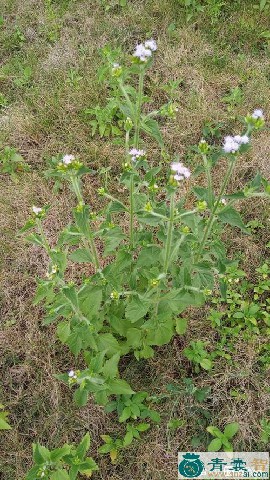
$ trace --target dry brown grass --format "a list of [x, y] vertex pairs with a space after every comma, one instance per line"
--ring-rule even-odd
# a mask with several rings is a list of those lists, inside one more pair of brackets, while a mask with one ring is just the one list
[[[119, 432], [119, 426], [113, 414], [105, 415], [103, 409], [91, 401], [82, 410], [75, 407], [70, 391], [53, 377], [54, 373], [67, 370], [74, 364], [74, 357], [55, 338], [55, 326], [41, 327], [43, 309], [31, 306], [37, 278], [46, 272], [47, 258], [39, 248], [27, 245], [15, 234], [25, 221], [33, 203], [52, 205], [45, 228], [51, 243], [55, 242], [59, 231], [70, 219], [70, 206], [73, 202], [72, 196], [66, 188], [56, 196], [40, 174], [45, 167], [44, 158], [60, 152], [76, 152], [85, 161], [97, 168], [104, 165], [112, 166], [111, 177], [112, 189], [119, 189], [115, 181], [121, 162], [121, 147], [113, 147], [106, 141], [90, 137], [89, 128], [81, 119], [82, 109], [104, 101], [105, 88], [96, 84], [96, 69], [99, 64], [98, 49], [109, 43], [115, 46], [121, 44], [125, 50], [150, 33], [159, 40], [159, 49], [155, 64], [147, 80], [147, 86], [153, 93], [154, 106], [159, 105], [166, 99], [160, 87], [171, 79], [182, 79], [177, 100], [181, 108], [175, 122], [169, 122], [162, 128], [168, 150], [186, 155], [188, 146], [200, 140], [203, 123], [207, 120], [224, 121], [228, 131], [235, 128], [235, 120], [227, 110], [222, 98], [232, 87], [243, 85], [244, 101], [234, 109], [233, 117], [243, 114], [262, 104], [269, 119], [269, 59], [263, 51], [257, 55], [245, 45], [243, 49], [246, 55], [237, 55], [227, 46], [213, 42], [199, 22], [198, 30], [184, 24], [172, 1], [131, 2], [127, 13], [116, 10], [105, 15], [98, 2], [73, 1], [64, 13], [53, 2], [52, 17], [43, 1], [17, 0], [2, 6], [7, 18], [5, 35], [10, 35], [17, 24], [27, 38], [20, 55], [23, 60], [32, 59], [35, 66], [32, 87], [23, 89], [14, 88], [12, 75], [0, 77], [2, 92], [11, 99], [9, 107], [0, 113], [0, 138], [4, 143], [17, 147], [32, 167], [32, 173], [22, 175], [16, 184], [6, 176], [0, 176], [0, 241], [1, 289], [0, 305], [1, 325], [0, 336], [1, 354], [0, 393], [11, 414], [12, 431], [0, 435], [2, 480], [20, 480], [31, 463], [31, 443], [37, 440], [52, 447], [67, 441], [77, 441], [86, 430], [90, 430], [93, 440], [91, 452], [96, 459], [101, 434]], [[182, 351], [191, 339], [214, 340], [214, 331], [205, 322], [204, 309], [191, 313], [189, 333], [172, 341], [170, 345], [158, 349], [155, 358], [138, 364], [134, 359], [126, 358], [122, 365], [123, 376], [137, 389], [145, 389], [155, 395], [165, 392], [167, 383], [181, 383], [183, 377], [192, 375], [197, 386], [211, 386], [212, 392], [204, 407], [211, 415], [211, 423], [222, 427], [230, 421], [240, 421], [240, 430], [235, 443], [239, 450], [257, 449], [259, 434], [259, 420], [269, 414], [269, 393], [265, 388], [268, 380], [256, 367], [257, 344], [237, 339], [234, 367], [221, 360], [217, 365], [212, 376], [206, 374], [194, 375], [188, 361], [183, 358]], [[160, 427], [155, 426], [136, 444], [123, 453], [116, 465], [111, 465], [108, 458], [98, 456], [100, 471], [94, 477], [103, 480], [173, 480], [176, 476], [176, 455], [178, 450], [190, 450], [192, 436], [206, 431], [195, 401], [182, 395], [177, 401], [168, 399], [157, 405], [164, 418]], [[236, 168], [232, 188], [239, 188], [259, 170], [268, 177], [270, 142], [267, 130], [254, 139], [254, 149]], [[245, 267], [251, 278], [265, 253], [264, 245], [269, 239], [269, 222], [259, 238], [227, 233], [227, 241], [230, 245], [230, 255], [242, 251], [246, 258]], [[246, 220], [262, 216], [262, 203], [252, 201], [243, 206]], [[84, 186], [89, 202], [95, 206], [99, 177], [91, 177]], [[83, 78], [77, 91], [66, 83], [69, 68], [78, 68]], [[169, 437], [166, 426], [170, 416], [183, 419], [183, 426]], [[237, 27], [250, 19], [245, 11], [240, 21], [233, 17], [232, 44], [240, 42]], [[146, 144], [156, 163], [161, 159], [157, 145], [150, 141]], [[235, 401], [228, 392], [234, 386], [246, 394], [247, 398]], [[168, 35], [167, 27], [176, 18], [181, 19], [172, 38]], [[3, 47], [2, 65], [7, 64], [17, 52], [10, 52]], [[54, 43], [47, 40], [53, 25], [60, 31]], [[214, 57], [227, 56], [225, 66], [217, 69]], [[215, 185], [219, 185], [225, 166], [221, 163], [217, 170]], [[70, 277], [79, 279], [79, 271], [70, 269]], [[263, 204], [265, 222], [269, 217], [268, 205]], [[221, 29], [223, 37], [231, 27], [224, 24]]]

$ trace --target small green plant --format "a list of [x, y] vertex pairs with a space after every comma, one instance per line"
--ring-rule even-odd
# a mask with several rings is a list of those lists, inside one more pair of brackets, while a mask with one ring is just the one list
[[270, 439], [270, 420], [266, 418], [262, 418], [260, 422], [261, 430], [261, 439], [262, 443], [267, 444], [269, 443]]
[[68, 73], [67, 79], [66, 81], [68, 85], [77, 90], [80, 86], [80, 82], [81, 82], [83, 78], [79, 73], [78, 69], [75, 69], [71, 68]]
[[94, 136], [97, 132], [101, 138], [105, 137], [116, 136], [120, 136], [123, 134], [121, 128], [123, 124], [124, 117], [119, 110], [118, 102], [113, 99], [111, 99], [105, 107], [96, 106], [95, 108], [85, 109], [84, 114], [88, 116], [89, 115], [95, 119], [88, 121], [92, 128], [92, 136]]
[[205, 348], [206, 342], [200, 341], [191, 341], [189, 345], [189, 347], [186, 347], [183, 352], [184, 356], [189, 360], [195, 364], [195, 372], [199, 372], [200, 370], [199, 366], [200, 367], [206, 370], [210, 370], [213, 366], [212, 361], [210, 355]]
[[200, 0], [178, 0], [178, 2], [181, 6], [185, 8], [186, 14], [186, 21], [188, 22], [196, 18], [196, 16], [204, 11], [205, 7], [201, 2]]
[[208, 426], [206, 430], [213, 436], [215, 437], [208, 446], [208, 452], [215, 452], [221, 450], [222, 448], [227, 452], [233, 452], [233, 447], [230, 441], [235, 436], [239, 429], [239, 424], [235, 422], [227, 425], [226, 426], [223, 433], [215, 426]]
[[130, 419], [136, 420], [139, 418], [144, 419], [149, 418], [153, 421], [160, 422], [160, 415], [153, 410], [149, 409], [145, 403], [148, 399], [149, 396], [147, 392], [139, 392], [133, 395], [123, 395], [117, 396], [116, 400], [108, 403], [105, 409], [108, 412], [117, 411], [119, 418], [119, 422], [125, 422]]
[[0, 430], [9, 430], [12, 428], [8, 422], [8, 418], [9, 412], [4, 409], [5, 408], [4, 405], [0, 404]]
[[204, 137], [207, 141], [211, 142], [214, 140], [220, 140], [221, 136], [222, 136], [221, 131], [222, 127], [223, 129], [225, 125], [223, 122], [218, 122], [208, 121], [204, 123], [202, 132]]
[[260, 267], [255, 270], [257, 274], [257, 283], [252, 284], [247, 281], [245, 272], [239, 268], [237, 262], [233, 262], [226, 268], [226, 274], [223, 275], [223, 289], [224, 297], [212, 297], [212, 303], [216, 306], [210, 312], [209, 318], [213, 326], [228, 337], [238, 336], [240, 332], [248, 339], [251, 333], [256, 334], [262, 333], [269, 336], [270, 330], [270, 303], [267, 294], [270, 289], [270, 269], [268, 263], [265, 263]]
[[258, 4], [253, 6], [255, 7], [254, 8], [259, 10], [261, 12], [267, 12], [270, 8], [270, 4], [269, 0], [260, 0]]
[[21, 172], [29, 171], [30, 169], [29, 165], [25, 162], [22, 156], [18, 153], [16, 149], [7, 146], [2, 150], [0, 152], [0, 174], [9, 174], [14, 181], [17, 181], [18, 175]]
[[0, 110], [4, 109], [7, 105], [8, 107], [8, 100], [4, 94], [0, 93]]
[[20, 65], [20, 68], [16, 78], [14, 80], [14, 85], [21, 88], [24, 87], [29, 86], [31, 82], [33, 74], [33, 69], [31, 68], [33, 67]]
[[116, 7], [126, 7], [128, 2], [128, 0], [100, 0], [101, 5], [104, 7], [105, 12], [107, 12]]
[[77, 447], [69, 444], [64, 444], [62, 447], [51, 450], [39, 444], [33, 444], [33, 455], [34, 465], [30, 470], [26, 476], [26, 480], [35, 480], [41, 478], [45, 480], [76, 480], [80, 474], [88, 478], [91, 478], [93, 472], [98, 470], [98, 467], [95, 461], [90, 457], [85, 457], [90, 447], [90, 435], [87, 433]]
[[112, 463], [115, 463], [118, 457], [120, 451], [124, 448], [123, 441], [122, 439], [114, 437], [114, 438], [109, 435], [101, 435], [101, 437], [104, 442], [104, 444], [99, 447], [98, 452], [102, 454], [107, 454], [109, 453]]
[[244, 97], [244, 93], [242, 89], [239, 87], [234, 87], [236, 88], [232, 88], [229, 93], [222, 98], [223, 102], [227, 104], [227, 106], [228, 112], [232, 112], [236, 106], [240, 105], [242, 102]]
[[132, 443], [134, 439], [136, 440], [140, 439], [140, 434], [146, 431], [150, 428], [150, 424], [146, 423], [139, 423], [135, 425], [129, 422], [126, 426], [126, 433], [123, 439], [115, 437], [114, 438], [109, 435], [101, 435], [101, 437], [105, 443], [99, 447], [99, 453], [104, 454], [109, 453], [112, 463], [116, 461], [120, 451], [128, 446]]

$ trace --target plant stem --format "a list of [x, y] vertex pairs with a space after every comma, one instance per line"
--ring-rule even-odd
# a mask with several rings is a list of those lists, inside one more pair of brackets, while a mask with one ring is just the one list
[[165, 249], [164, 270], [164, 271], [167, 275], [168, 270], [170, 257], [172, 240], [174, 224], [174, 215], [175, 193], [173, 192], [171, 196], [170, 207], [170, 216], [168, 224], [168, 229], [166, 242]]
[[[134, 148], [138, 149], [139, 143], [140, 124], [141, 112], [143, 94], [144, 78], [144, 71], [143, 67], [140, 67], [138, 94], [135, 123], [134, 130], [135, 128], [134, 137]], [[131, 173], [130, 184], [130, 248], [133, 249], [134, 245], [134, 175], [135, 174]]]
[[212, 181], [211, 172], [211, 168], [208, 161], [207, 157], [204, 153], [203, 155], [203, 158], [205, 170], [207, 178], [208, 198], [208, 202], [210, 207], [212, 208], [213, 204], [213, 196]]
[[[93, 258], [96, 271], [100, 269], [100, 264], [97, 251], [94, 240], [93, 235], [93, 233], [89, 227], [90, 232], [89, 236], [84, 238], [83, 242], [86, 249], [89, 250]], [[84, 204], [84, 202], [78, 178], [74, 176], [71, 176], [71, 180], [73, 188], [79, 203]]]
[[38, 231], [42, 239], [44, 248], [46, 251], [49, 257], [51, 258], [50, 251], [51, 253], [51, 249], [45, 234], [43, 228], [42, 223], [40, 219], [41, 218], [37, 218], [36, 220], [38, 229]]
[[70, 176], [71, 180], [72, 186], [77, 198], [79, 203], [84, 203], [83, 198], [80, 187], [78, 178], [73, 175]]
[[133, 250], [134, 244], [134, 177], [133, 173], [131, 173], [130, 184], [130, 246], [131, 250]]
[[126, 131], [125, 140], [125, 150], [127, 162], [129, 159], [129, 142], [130, 132], [128, 131]]
[[138, 96], [136, 112], [135, 124], [134, 143], [134, 147], [137, 149], [139, 145], [140, 122], [143, 93], [144, 79], [144, 69], [142, 65], [140, 68], [139, 81]]
[[217, 198], [213, 209], [208, 220], [202, 240], [196, 257], [195, 256], [195, 261], [197, 262], [200, 256], [213, 226], [215, 219], [215, 214], [218, 208], [221, 199], [224, 193], [230, 179], [234, 167], [235, 161], [231, 161], [228, 167], [222, 186], [219, 194]]

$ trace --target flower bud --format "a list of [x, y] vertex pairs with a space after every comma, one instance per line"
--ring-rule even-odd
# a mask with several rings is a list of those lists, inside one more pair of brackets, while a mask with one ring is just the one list
[[120, 297], [120, 296], [119, 292], [118, 292], [114, 290], [110, 295], [110, 298], [114, 300], [118, 300]]
[[123, 70], [121, 66], [118, 63], [114, 63], [112, 67], [112, 76], [118, 78], [122, 75]]
[[132, 128], [133, 127], [133, 123], [130, 117], [127, 117], [124, 123], [124, 127], [125, 131], [129, 132]]
[[106, 192], [105, 188], [101, 187], [102, 188], [98, 188], [97, 192], [100, 196], [104, 196]]
[[198, 149], [201, 154], [206, 154], [210, 149], [210, 147], [208, 143], [203, 139], [201, 139], [198, 146]]
[[198, 201], [197, 203], [197, 207], [198, 211], [201, 211], [202, 212], [206, 210], [207, 208], [207, 202], [205, 201]]
[[152, 206], [150, 202], [147, 202], [144, 208], [144, 210], [148, 212], [152, 212], [153, 210]]

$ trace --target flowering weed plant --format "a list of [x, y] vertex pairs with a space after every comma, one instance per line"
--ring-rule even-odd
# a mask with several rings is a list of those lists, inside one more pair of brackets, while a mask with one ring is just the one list
[[[57, 376], [73, 389], [75, 399], [79, 405], [85, 405], [90, 393], [98, 403], [118, 411], [121, 421], [148, 417], [158, 420], [144, 402], [144, 396], [135, 397], [133, 389], [119, 374], [119, 361], [124, 356], [133, 353], [137, 360], [154, 357], [156, 346], [167, 344], [175, 334], [183, 334], [187, 327], [187, 321], [183, 314], [188, 308], [202, 305], [211, 293], [215, 284], [219, 282], [224, 293], [225, 287], [222, 278], [228, 262], [224, 243], [220, 238], [223, 226], [227, 224], [242, 230], [246, 234], [250, 233], [234, 205], [239, 200], [256, 196], [269, 197], [269, 183], [259, 175], [242, 190], [229, 195], [228, 188], [238, 158], [250, 149], [251, 134], [264, 126], [263, 112], [259, 109], [244, 119], [243, 132], [225, 137], [223, 146], [214, 149], [204, 140], [200, 140], [197, 151], [201, 158], [201, 166], [193, 171], [175, 156], [165, 170], [159, 165], [153, 165], [141, 134], [150, 134], [165, 149], [157, 119], [163, 113], [159, 110], [145, 114], [144, 80], [157, 48], [156, 42], [151, 39], [137, 46], [131, 58], [131, 65], [127, 68], [115, 63], [110, 65], [110, 73], [114, 83], [118, 106], [124, 118], [125, 144], [120, 182], [126, 194], [115, 198], [106, 187], [99, 188], [98, 193], [105, 205], [99, 212], [85, 202], [83, 190], [83, 176], [92, 173], [75, 155], [66, 155], [52, 165], [48, 175], [62, 182], [67, 182], [74, 194], [73, 221], [62, 231], [56, 244], [51, 246], [46, 236], [44, 226], [49, 206], [33, 206], [32, 216], [21, 231], [34, 230], [26, 239], [44, 248], [50, 260], [47, 275], [38, 282], [35, 304], [42, 301], [47, 311], [43, 324], [57, 323], [57, 334], [60, 341], [68, 346], [75, 356], [83, 354], [85, 369], [74, 369]], [[69, 262], [91, 265], [93, 273], [76, 283], [65, 277]], [[221, 158], [226, 159], [227, 167], [219, 192], [213, 189], [212, 172]], [[206, 186], [194, 186], [194, 178], [205, 172]], [[129, 426], [130, 438], [136, 437], [136, 425]], [[116, 396], [115, 403], [109, 403], [112, 395]], [[203, 358], [203, 368], [210, 368]]]

